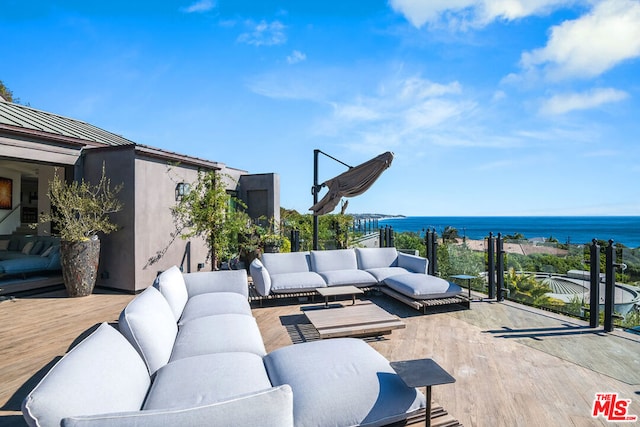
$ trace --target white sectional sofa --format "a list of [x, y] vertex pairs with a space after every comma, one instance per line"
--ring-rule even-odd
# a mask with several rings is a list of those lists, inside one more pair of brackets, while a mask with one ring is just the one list
[[105, 322], [60, 360], [23, 401], [23, 413], [28, 425], [44, 427], [147, 426], [311, 426], [381, 426], [401, 421], [425, 408], [425, 398], [418, 390], [406, 386], [390, 366], [387, 360], [361, 339], [342, 338], [292, 345], [267, 353], [258, 327], [247, 300], [247, 276], [245, 270], [183, 274], [174, 266], [160, 275], [154, 284], [134, 298], [120, 314], [119, 330]]
[[256, 291], [263, 297], [313, 291], [318, 288], [345, 285], [353, 285], [359, 287], [378, 286], [381, 291], [415, 308], [426, 312], [427, 307], [447, 303], [455, 303], [469, 306], [461, 287], [438, 277], [427, 274], [428, 259], [401, 252], [390, 246], [389, 248], [362, 248], [286, 253], [266, 253], [250, 264], [250, 271]]

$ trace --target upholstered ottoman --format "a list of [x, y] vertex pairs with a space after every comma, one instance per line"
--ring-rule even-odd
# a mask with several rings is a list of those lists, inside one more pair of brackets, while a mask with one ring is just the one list
[[420, 300], [444, 298], [456, 296], [462, 293], [462, 288], [458, 285], [432, 275], [411, 273], [405, 273], [388, 277], [384, 279], [384, 284], [395, 291], [411, 298]]
[[303, 343], [278, 349], [265, 356], [264, 361], [270, 379], [274, 387], [289, 384], [293, 391], [294, 425], [311, 427], [338, 426], [380, 426], [404, 420], [413, 413], [426, 406], [424, 395], [415, 389], [407, 386], [390, 366], [387, 360], [364, 341], [352, 338], [338, 338], [328, 340]]

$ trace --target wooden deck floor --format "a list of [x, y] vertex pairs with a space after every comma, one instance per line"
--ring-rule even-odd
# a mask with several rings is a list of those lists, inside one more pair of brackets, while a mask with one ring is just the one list
[[[400, 316], [407, 328], [396, 330], [380, 339], [366, 339], [369, 344], [391, 360], [431, 357], [456, 377], [456, 383], [433, 387], [433, 398], [465, 426], [572, 426], [617, 425], [590, 416], [595, 395], [599, 392], [617, 392], [621, 398], [631, 399], [629, 414], [640, 415], [640, 341], [638, 337], [624, 333], [603, 334], [589, 329], [581, 322], [509, 303], [473, 302], [471, 310], [460, 310], [423, 315], [385, 296], [374, 296], [372, 300], [392, 314]], [[0, 302], [0, 426], [24, 426], [19, 409], [22, 398], [67, 350], [101, 321], [115, 322], [120, 311], [133, 296], [103, 293], [80, 299], [63, 298], [61, 292]], [[261, 330], [268, 351], [290, 344], [319, 338], [294, 300], [270, 302], [253, 310]]]

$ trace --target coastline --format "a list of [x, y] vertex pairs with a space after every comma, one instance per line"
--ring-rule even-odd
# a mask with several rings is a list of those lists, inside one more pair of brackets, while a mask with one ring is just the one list
[[525, 239], [532, 241], [556, 241], [562, 244], [590, 244], [593, 239], [604, 241], [613, 240], [615, 244], [623, 245], [629, 248], [640, 248], [640, 216], [531, 216], [509, 217], [505, 216], [457, 217], [404, 216], [378, 220], [380, 226], [391, 226], [397, 232], [412, 232], [422, 234], [428, 229], [434, 230], [441, 236], [446, 227], [451, 227], [457, 229], [459, 237], [465, 237], [472, 240], [484, 240], [491, 231], [495, 237], [500, 232], [503, 237], [520, 235]]

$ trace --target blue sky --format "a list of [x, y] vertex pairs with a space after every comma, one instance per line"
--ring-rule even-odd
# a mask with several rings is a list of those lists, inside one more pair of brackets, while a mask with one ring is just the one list
[[[388, 150], [396, 154], [392, 165], [366, 193], [349, 200], [348, 213], [374, 212], [411, 215], [640, 215], [640, 0], [569, 1], [555, 0], [466, 0], [248, 1], [244, 0], [86, 1], [0, 0], [0, 38], [3, 42], [0, 77], [21, 101], [32, 107], [83, 120], [142, 144], [225, 163], [252, 173], [275, 172], [281, 176], [281, 206], [306, 213], [312, 204], [313, 152], [316, 148], [354, 166]], [[322, 155], [318, 167], [321, 182], [344, 171], [345, 167]]]

